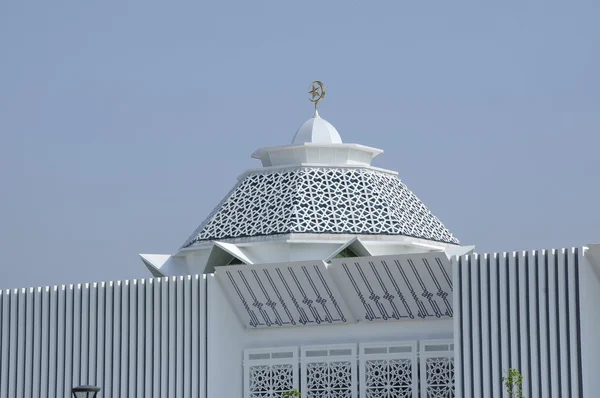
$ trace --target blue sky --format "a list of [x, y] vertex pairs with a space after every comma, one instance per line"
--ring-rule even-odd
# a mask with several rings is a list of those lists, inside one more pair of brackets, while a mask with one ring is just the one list
[[575, 246], [600, 241], [600, 195], [598, 150], [600, 139], [600, 1], [423, 2], [403, 1], [200, 2], [108, 1], [0, 2], [0, 288], [134, 278], [149, 276], [136, 253], [174, 253], [233, 185], [241, 171], [259, 164], [248, 156], [259, 147], [289, 143], [298, 127], [312, 114], [305, 89], [312, 80], [322, 80], [329, 90], [319, 112], [337, 128], [345, 142], [355, 142], [385, 149], [374, 165], [399, 171], [400, 177], [464, 244], [475, 244], [480, 252]]

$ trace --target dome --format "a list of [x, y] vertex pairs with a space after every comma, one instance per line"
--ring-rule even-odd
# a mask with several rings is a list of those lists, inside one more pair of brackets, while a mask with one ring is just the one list
[[298, 167], [299, 168], [254, 171], [247, 174], [190, 237], [184, 244], [183, 248], [189, 247], [196, 242], [295, 233], [373, 235], [400, 235], [451, 244], [460, 243], [449, 231], [409, 189], [392, 173], [368, 168]]
[[333, 125], [321, 118], [316, 110], [314, 116], [306, 121], [298, 130], [295, 135], [292, 142], [293, 145], [300, 145], [306, 143], [337, 144], [341, 144], [342, 140], [338, 132]]

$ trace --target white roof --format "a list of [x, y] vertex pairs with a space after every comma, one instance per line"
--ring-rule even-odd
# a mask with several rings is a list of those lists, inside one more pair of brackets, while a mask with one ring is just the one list
[[243, 174], [234, 188], [203, 222], [184, 244], [183, 249], [198, 242], [295, 233], [324, 234], [381, 235], [399, 235], [456, 245], [460, 243], [449, 231], [397, 177], [397, 173], [371, 167], [371, 161], [381, 150], [356, 144], [344, 144], [337, 130], [315, 112], [314, 116], [304, 123], [296, 133], [291, 145], [259, 149], [252, 156], [261, 160], [264, 168], [249, 170]]
[[296, 233], [374, 235], [399, 235], [452, 244], [460, 243], [451, 233], [407, 187], [394, 174], [366, 168], [310, 167], [301, 166], [290, 169], [279, 169], [250, 172], [243, 177], [230, 193], [204, 221], [182, 246], [187, 248], [197, 242], [235, 238], [262, 236]]
[[308, 119], [298, 130], [293, 138], [292, 145], [297, 145], [307, 143], [332, 144], [341, 144], [342, 140], [340, 135], [333, 125], [321, 118], [316, 110], [312, 118]]

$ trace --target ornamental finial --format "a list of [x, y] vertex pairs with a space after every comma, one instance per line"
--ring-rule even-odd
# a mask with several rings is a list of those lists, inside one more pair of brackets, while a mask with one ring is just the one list
[[326, 91], [325, 86], [322, 82], [318, 81], [313, 81], [309, 87], [310, 91], [307, 93], [311, 96], [309, 96], [309, 100], [314, 103], [315, 109], [315, 113], [317, 112], [317, 108], [318, 104], [325, 96]]

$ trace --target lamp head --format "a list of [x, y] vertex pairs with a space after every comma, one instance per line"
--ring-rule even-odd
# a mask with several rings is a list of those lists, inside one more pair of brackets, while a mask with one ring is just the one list
[[80, 386], [74, 387], [72, 389], [73, 396], [76, 398], [95, 398], [97, 393], [101, 390], [99, 387], [88, 385], [84, 385]]

